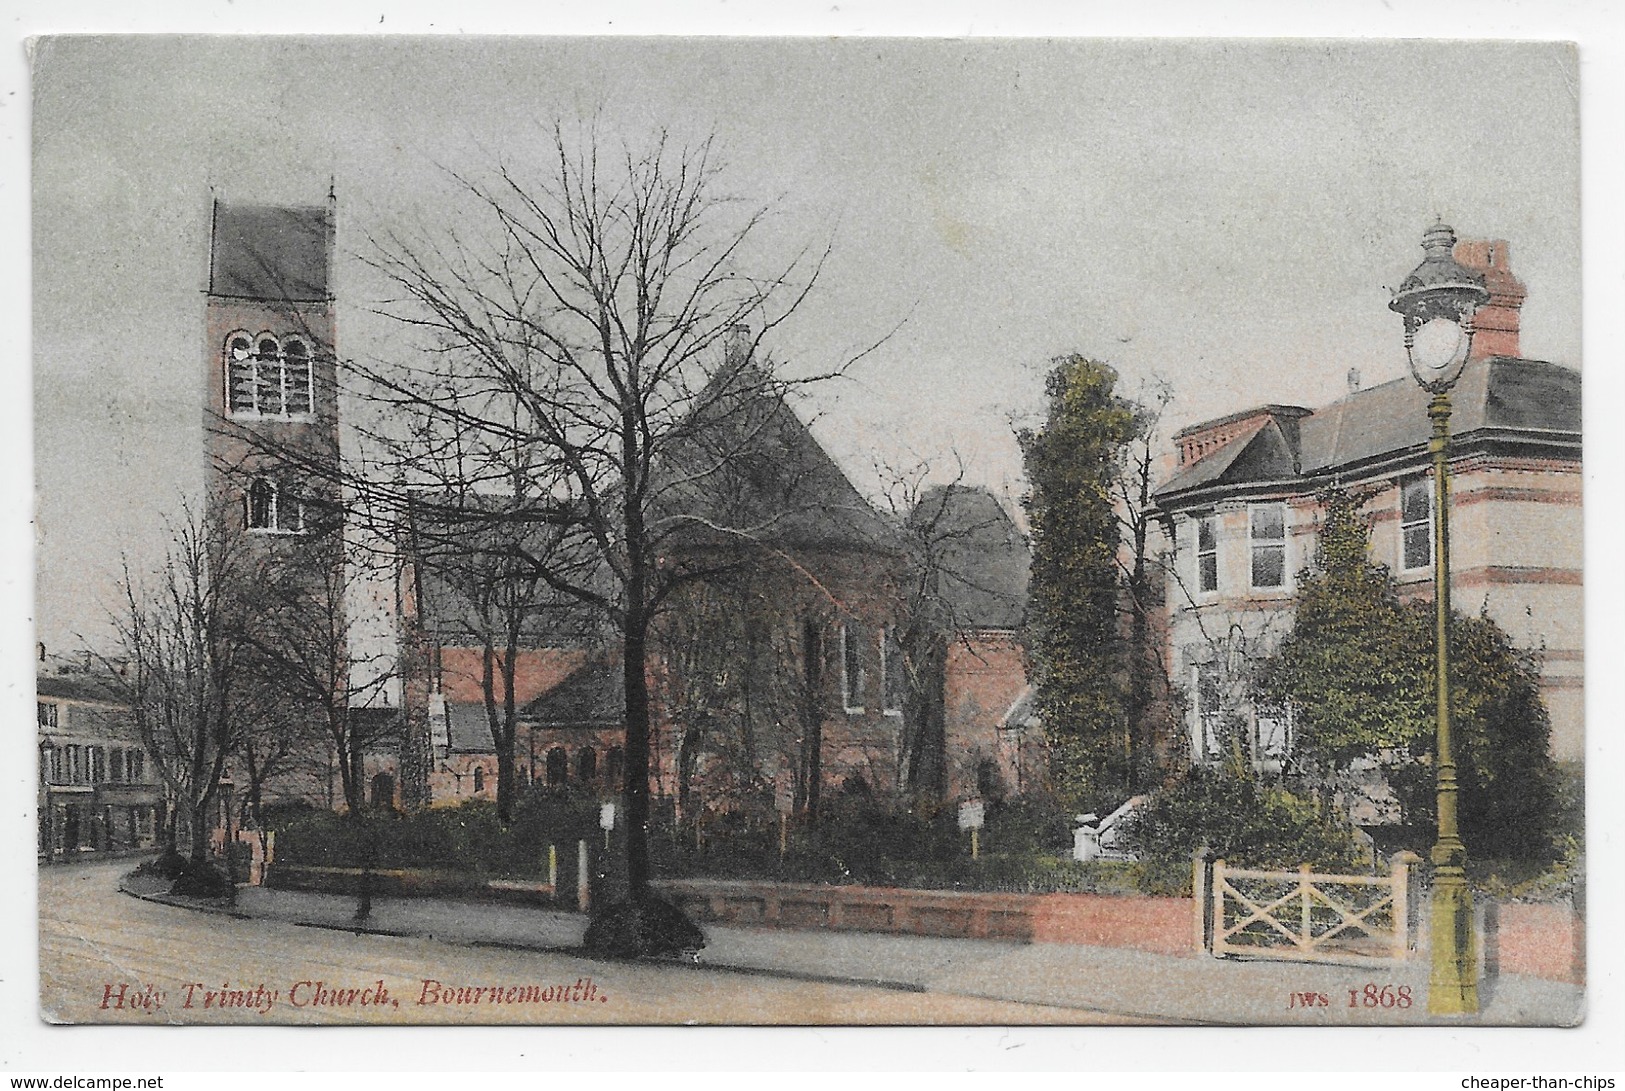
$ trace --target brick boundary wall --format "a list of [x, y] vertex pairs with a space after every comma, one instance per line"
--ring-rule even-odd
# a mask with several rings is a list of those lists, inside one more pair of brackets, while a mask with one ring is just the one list
[[[1129, 949], [1195, 958], [1192, 929], [1194, 907], [1190, 898], [1056, 893], [1037, 895], [719, 880], [668, 880], [653, 885], [699, 921], [785, 929], [843, 930], [1040, 943], [1065, 943]], [[1488, 904], [1483, 922], [1483, 948], [1487, 974], [1520, 974], [1579, 984], [1584, 984], [1585, 920], [1566, 903]], [[574, 898], [557, 899], [545, 883], [502, 880], [483, 881], [464, 873], [417, 870], [380, 870], [373, 874], [374, 895], [467, 897], [570, 909]], [[352, 869], [279, 865], [272, 865], [269, 886], [291, 890], [351, 894], [358, 890], [360, 872]]]
[[1073, 894], [1034, 895], [708, 880], [682, 880], [657, 883], [657, 888], [701, 921], [775, 927], [853, 930], [963, 938], [997, 939], [1045, 943], [1075, 943], [1135, 949], [1156, 953], [1191, 956], [1191, 899]]
[[1565, 903], [1491, 903], [1486, 909], [1483, 925], [1485, 969], [1488, 974], [1523, 974], [1576, 984], [1585, 984], [1585, 918]]

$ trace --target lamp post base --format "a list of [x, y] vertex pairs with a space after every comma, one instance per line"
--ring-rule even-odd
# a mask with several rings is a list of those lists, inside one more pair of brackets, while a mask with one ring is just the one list
[[1462, 867], [1447, 865], [1436, 869], [1432, 894], [1430, 943], [1431, 947], [1431, 969], [1428, 1003], [1429, 1014], [1442, 1015], [1476, 1014], [1479, 1010], [1476, 941], [1470, 891]]

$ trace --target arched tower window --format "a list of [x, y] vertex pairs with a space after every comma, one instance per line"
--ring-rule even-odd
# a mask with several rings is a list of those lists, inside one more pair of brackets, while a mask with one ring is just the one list
[[568, 779], [568, 759], [565, 749], [558, 747], [549, 750], [546, 757], [546, 769], [547, 783], [549, 787], [559, 787], [565, 785]]
[[237, 333], [228, 338], [227, 355], [228, 411], [233, 415], [251, 415], [257, 413], [257, 401], [255, 385], [255, 366], [251, 339], [246, 333]]
[[314, 358], [306, 338], [295, 336], [281, 339], [270, 333], [262, 333], [255, 337], [240, 331], [228, 336], [225, 348], [226, 403], [229, 414], [234, 417], [300, 419], [314, 415]]
[[280, 416], [286, 413], [279, 347], [274, 338], [266, 336], [259, 340], [254, 358], [256, 374], [257, 406], [258, 412], [264, 416]]
[[308, 415], [313, 413], [313, 402], [312, 363], [308, 349], [303, 340], [291, 338], [285, 341], [283, 352], [283, 365], [286, 412], [290, 415]]
[[255, 478], [250, 484], [247, 495], [247, 528], [254, 530], [274, 530], [278, 528], [278, 491], [276, 485], [264, 478]]

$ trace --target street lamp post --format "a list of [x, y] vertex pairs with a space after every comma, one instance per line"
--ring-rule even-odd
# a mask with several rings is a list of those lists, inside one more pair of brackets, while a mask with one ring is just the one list
[[1489, 299], [1483, 277], [1457, 264], [1453, 257], [1455, 238], [1452, 228], [1438, 222], [1423, 235], [1424, 260], [1404, 281], [1389, 306], [1403, 317], [1405, 346], [1411, 371], [1419, 385], [1432, 395], [1428, 408], [1432, 428], [1429, 446], [1434, 484], [1434, 576], [1435, 598], [1437, 839], [1431, 853], [1434, 870], [1430, 934], [1431, 966], [1428, 1007], [1431, 1014], [1473, 1014], [1479, 1010], [1473, 910], [1465, 872], [1466, 853], [1457, 822], [1459, 790], [1451, 736], [1448, 627], [1450, 622], [1449, 513], [1448, 454], [1452, 391], [1470, 354], [1475, 310]]

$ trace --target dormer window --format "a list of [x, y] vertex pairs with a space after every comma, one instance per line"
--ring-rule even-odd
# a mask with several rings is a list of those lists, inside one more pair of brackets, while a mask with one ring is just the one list
[[227, 407], [231, 416], [237, 418], [305, 419], [314, 413], [312, 355], [306, 340], [296, 337], [278, 338], [266, 332], [253, 339], [246, 333], [238, 332], [228, 338], [226, 348]]

